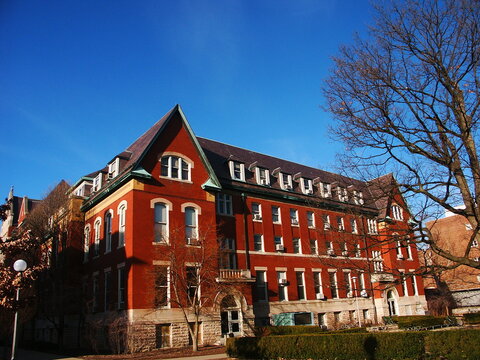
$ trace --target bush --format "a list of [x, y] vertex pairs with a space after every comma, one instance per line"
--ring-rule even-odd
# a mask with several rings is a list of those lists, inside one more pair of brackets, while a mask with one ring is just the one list
[[437, 359], [443, 357], [449, 360], [455, 360], [460, 359], [465, 360], [476, 360], [480, 359], [480, 330], [453, 330], [451, 331], [438, 331], [425, 333], [425, 349], [429, 357], [426, 358]]
[[465, 323], [470, 324], [479, 324], [480, 322], [480, 312], [476, 312], [474, 313], [467, 313], [463, 315], [463, 319]]
[[414, 327], [430, 327], [445, 324], [446, 317], [439, 316], [417, 315], [419, 316], [397, 316], [391, 317], [391, 320], [398, 325], [398, 327], [402, 329]]
[[328, 331], [321, 327], [317, 326], [266, 326], [264, 327], [260, 327], [256, 329], [255, 333], [259, 336], [284, 335], [298, 335], [316, 333], [324, 333]]
[[349, 328], [336, 330], [329, 332], [330, 334], [343, 333], [366, 333], [368, 332], [366, 328], [364, 327], [352, 327], [354, 328]]

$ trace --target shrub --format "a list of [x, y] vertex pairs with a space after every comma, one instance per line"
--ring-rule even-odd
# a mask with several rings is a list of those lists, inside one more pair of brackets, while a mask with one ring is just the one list
[[255, 333], [259, 336], [284, 335], [296, 335], [316, 333], [325, 333], [327, 330], [318, 326], [266, 326], [257, 328]]
[[470, 324], [476, 324], [480, 323], [480, 312], [476, 312], [474, 313], [467, 313], [463, 315], [463, 319], [465, 323]]
[[368, 332], [366, 328], [364, 327], [355, 327], [351, 328], [341, 329], [329, 332], [330, 334], [343, 333], [366, 333]]
[[480, 359], [480, 330], [452, 330], [450, 331], [441, 331], [429, 332], [425, 334], [425, 345], [427, 354], [433, 359], [445, 358], [449, 360], [455, 360], [459, 359], [466, 360], [476, 360]]
[[398, 325], [398, 327], [403, 329], [407, 328], [416, 327], [430, 327], [445, 324], [446, 318], [439, 316], [418, 315], [416, 316], [399, 316], [391, 317], [391, 320]]

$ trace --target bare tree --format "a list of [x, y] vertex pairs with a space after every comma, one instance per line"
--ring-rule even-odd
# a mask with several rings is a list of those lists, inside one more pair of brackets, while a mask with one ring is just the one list
[[423, 232], [416, 232], [417, 238], [433, 251], [457, 264], [461, 264], [480, 269], [480, 262], [473, 259], [470, 253], [474, 240], [480, 241], [480, 167], [477, 149], [480, 96], [479, 92], [480, 30], [480, 2], [473, 0], [407, 0], [375, 5], [376, 22], [370, 29], [370, 36], [366, 41], [357, 37], [352, 45], [342, 47], [338, 56], [334, 58], [334, 68], [323, 89], [328, 109], [338, 122], [332, 132], [336, 138], [344, 142], [350, 156], [344, 165], [350, 170], [374, 178], [388, 169], [396, 172], [398, 184], [404, 196], [413, 206], [417, 224], [446, 210], [465, 217], [473, 228], [472, 235], [461, 253], [454, 253], [443, 248]]

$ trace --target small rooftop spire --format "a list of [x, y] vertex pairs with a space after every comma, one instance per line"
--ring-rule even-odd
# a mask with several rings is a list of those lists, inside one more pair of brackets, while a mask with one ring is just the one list
[[14, 192], [14, 186], [12, 185], [8, 196], [8, 200], [12, 200], [14, 196], [13, 194]]

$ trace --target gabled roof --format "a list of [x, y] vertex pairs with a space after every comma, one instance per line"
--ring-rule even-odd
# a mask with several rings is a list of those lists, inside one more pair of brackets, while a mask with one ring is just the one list
[[392, 192], [397, 185], [396, 181], [392, 173], [387, 174], [371, 180], [368, 183], [368, 187], [376, 208], [379, 210], [379, 218], [386, 218], [388, 209], [391, 204]]

